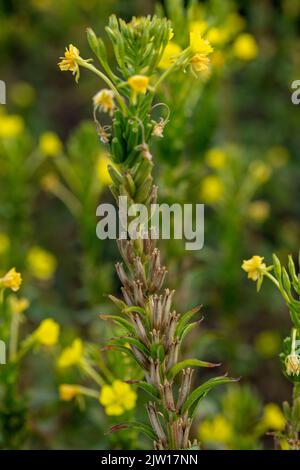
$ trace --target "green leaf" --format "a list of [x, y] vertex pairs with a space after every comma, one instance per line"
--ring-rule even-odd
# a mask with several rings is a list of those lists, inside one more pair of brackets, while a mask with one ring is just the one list
[[145, 309], [141, 307], [135, 306], [130, 306], [132, 307], [127, 307], [123, 309], [123, 312], [126, 313], [130, 313], [135, 312], [139, 313], [144, 316], [145, 314]]
[[202, 307], [202, 305], [199, 306], [194, 308], [184, 314], [179, 318], [178, 323], [176, 329], [176, 336], [178, 336], [180, 337], [185, 326], [194, 315], [199, 312]]
[[117, 324], [118, 324], [124, 328], [131, 334], [135, 334], [135, 330], [133, 325], [128, 321], [121, 317], [116, 315], [112, 315], [100, 314], [99, 317], [104, 320], [110, 320]]
[[188, 333], [194, 329], [195, 327], [199, 325], [199, 321], [195, 322], [194, 322], [183, 327], [183, 329], [180, 335], [178, 335], [180, 341], [182, 341]]
[[156, 399], [156, 400], [160, 398], [159, 392], [156, 387], [144, 381], [125, 381], [128, 383], [136, 385], [143, 390], [149, 394], [152, 398]]
[[209, 380], [203, 384], [198, 387], [192, 392], [190, 394], [183, 405], [181, 409], [181, 413], [183, 414], [187, 411], [194, 405], [197, 407], [193, 407], [193, 414], [194, 414], [200, 402], [209, 391], [216, 386], [227, 383], [235, 382], [237, 380], [235, 379], [224, 376], [219, 376], [221, 377], [216, 377]]
[[109, 340], [109, 344], [122, 346], [126, 347], [126, 343], [127, 343], [136, 347], [141, 351], [147, 356], [149, 356], [150, 353], [148, 349], [145, 345], [135, 338], [129, 337], [122, 337], [118, 338], [111, 338], [113, 339]]
[[186, 368], [195, 366], [196, 367], [200, 367], [211, 368], [220, 366], [221, 364], [212, 363], [203, 361], [196, 359], [186, 359], [176, 364], [169, 370], [168, 374], [168, 378], [170, 379], [175, 377], [181, 370]]
[[144, 434], [145, 435], [150, 439], [153, 441], [155, 441], [158, 439], [156, 435], [150, 426], [146, 424], [138, 422], [132, 421], [134, 422], [127, 422], [112, 426], [107, 433], [107, 434], [118, 431], [123, 430], [129, 429], [133, 429]]

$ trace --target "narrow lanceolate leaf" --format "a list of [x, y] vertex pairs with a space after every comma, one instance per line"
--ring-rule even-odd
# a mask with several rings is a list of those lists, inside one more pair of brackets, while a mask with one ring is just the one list
[[193, 414], [195, 413], [196, 409], [193, 405], [198, 405], [202, 398], [203, 399], [205, 394], [213, 388], [218, 385], [237, 381], [237, 379], [230, 378], [225, 376], [213, 378], [198, 387], [192, 392], [190, 394], [183, 405], [181, 409], [182, 414], [189, 410], [193, 407]]
[[121, 326], [127, 331], [131, 334], [135, 334], [135, 330], [133, 325], [128, 321], [121, 317], [116, 315], [112, 315], [100, 314], [99, 317], [104, 320], [110, 320], [117, 324]]
[[176, 336], [179, 336], [180, 338], [183, 329], [194, 315], [199, 312], [202, 307], [202, 305], [199, 306], [194, 308], [190, 310], [181, 316], [179, 319], [176, 330]]
[[154, 386], [144, 381], [134, 380], [127, 380], [126, 383], [133, 384], [140, 388], [146, 392], [153, 398], [157, 400], [160, 397], [159, 392]]
[[141, 315], [145, 315], [145, 309], [141, 307], [135, 306], [129, 306], [131, 307], [127, 307], [123, 309], [123, 312], [126, 313], [140, 313]]
[[186, 368], [189, 367], [198, 367], [211, 368], [220, 366], [222, 364], [216, 363], [212, 363], [199, 360], [195, 359], [186, 359], [176, 364], [169, 370], [168, 374], [168, 378], [171, 379], [175, 377], [181, 370]]
[[108, 351], [113, 350], [120, 351], [128, 356], [140, 366], [142, 366], [141, 365], [131, 350], [127, 347], [115, 344], [108, 344], [101, 349], [101, 351]]
[[148, 348], [142, 343], [138, 340], [134, 338], [130, 337], [121, 337], [117, 338], [112, 338], [109, 342], [109, 344], [114, 345], [116, 345], [126, 347], [126, 343], [127, 344], [135, 346], [147, 356], [151, 355], [150, 354]]
[[178, 335], [179, 340], [182, 341], [185, 337], [191, 331], [197, 326], [198, 326], [200, 322], [198, 321], [197, 321], [184, 326], [180, 334], [181, 335]]
[[124, 422], [126, 423], [121, 423], [117, 425], [112, 426], [107, 433], [107, 434], [122, 430], [133, 429], [144, 434], [145, 435], [150, 439], [154, 441], [158, 440], [156, 435], [150, 426], [146, 424], [138, 422]]

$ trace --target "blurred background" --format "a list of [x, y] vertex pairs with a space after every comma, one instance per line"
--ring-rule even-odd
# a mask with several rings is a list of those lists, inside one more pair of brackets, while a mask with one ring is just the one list
[[[7, 105], [0, 105], [0, 267], [1, 275], [14, 265], [24, 278], [20, 293], [30, 305], [22, 315], [20, 338], [25, 338], [43, 319], [51, 317], [61, 325], [60, 340], [53, 348], [34, 352], [25, 358], [18, 372], [17, 399], [4, 401], [9, 377], [0, 365], [0, 443], [5, 448], [131, 448], [152, 446], [147, 441], [137, 440], [135, 432], [105, 435], [108, 426], [124, 418], [107, 415], [97, 400], [90, 398], [66, 402], [59, 395], [59, 383], [89, 384], [89, 379], [76, 368], [59, 371], [56, 362], [61, 350], [78, 337], [82, 339], [93, 364], [109, 377], [107, 367], [115, 379], [134, 379], [134, 366], [110, 353], [100, 352], [106, 339], [116, 333], [115, 327], [99, 319], [98, 313], [114, 313], [106, 294], [119, 295], [119, 285], [113, 268], [119, 254], [113, 241], [99, 241], [96, 237], [96, 207], [100, 202], [111, 201], [106, 149], [99, 141], [92, 120], [92, 97], [103, 86], [98, 79], [83, 71], [78, 85], [70, 74], [62, 74], [57, 67], [58, 59], [70, 43], [76, 45], [84, 58], [92, 57], [84, 32], [89, 25], [103, 38], [109, 14], [114, 13], [128, 21], [133, 16], [152, 14], [167, 15], [174, 24], [174, 47], [183, 48], [188, 44], [188, 31], [194, 28], [201, 31], [214, 46], [210, 73], [199, 79], [183, 73], [170, 78], [161, 90], [159, 99], [171, 108], [170, 121], [161, 140], [152, 147], [161, 202], [205, 202], [205, 244], [201, 251], [185, 251], [183, 242], [171, 241], [160, 243], [169, 272], [168, 284], [177, 290], [176, 311], [181, 312], [202, 303], [205, 320], [190, 336], [184, 354], [222, 363], [221, 370], [241, 379], [238, 385], [218, 389], [203, 401], [193, 432], [200, 436], [204, 448], [246, 449], [272, 448], [273, 442], [267, 431], [283, 429], [283, 417], [279, 407], [291, 394], [291, 387], [281, 374], [278, 357], [282, 340], [289, 332], [290, 323], [286, 309], [278, 294], [268, 285], [258, 294], [241, 269], [242, 260], [256, 254], [264, 256], [270, 265], [273, 251], [285, 262], [288, 254], [298, 255], [300, 228], [299, 107], [291, 102], [292, 82], [300, 78], [300, 4], [298, 0], [263, 0], [259, 2], [216, 0], [183, 2], [178, 0], [164, 2], [125, 0], [0, 0], [0, 79], [6, 82]], [[145, 397], [141, 396], [136, 407], [130, 413], [141, 419], [145, 416]], [[196, 380], [204, 378], [201, 370]]]

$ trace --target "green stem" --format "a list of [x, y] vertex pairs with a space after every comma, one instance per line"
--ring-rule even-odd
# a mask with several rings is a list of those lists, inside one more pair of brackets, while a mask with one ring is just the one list
[[85, 358], [80, 361], [80, 365], [85, 373], [89, 376], [101, 387], [105, 384], [105, 382], [102, 377], [98, 374], [88, 362]]
[[9, 358], [12, 362], [13, 361], [17, 354], [18, 339], [19, 333], [19, 319], [20, 317], [18, 313], [12, 312], [12, 317], [10, 329], [9, 351]]

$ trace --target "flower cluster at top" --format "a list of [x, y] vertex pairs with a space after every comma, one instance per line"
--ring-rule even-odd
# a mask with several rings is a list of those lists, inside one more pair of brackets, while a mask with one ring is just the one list
[[[120, 71], [133, 91], [137, 93], [145, 93], [148, 87], [150, 79], [158, 68], [185, 68], [190, 64], [196, 73], [207, 70], [209, 63], [209, 55], [214, 51], [208, 40], [202, 38], [200, 32], [195, 30], [190, 32], [190, 44], [183, 52], [180, 47], [169, 49], [175, 44], [171, 41], [174, 35], [171, 25], [168, 20], [155, 17], [138, 18], [134, 17], [129, 23], [119, 20], [113, 15], [110, 19], [109, 25], [106, 29], [113, 43], [116, 58]], [[58, 64], [61, 71], [71, 71], [78, 82], [80, 75], [80, 67], [85, 67], [91, 69], [90, 63], [93, 59], [84, 59], [80, 56], [80, 52], [74, 45], [70, 44], [61, 60]], [[108, 65], [105, 47], [101, 39], [96, 37], [92, 30], [88, 29], [88, 39], [91, 47], [105, 70], [106, 74], [119, 89], [126, 83], [114, 74]], [[101, 100], [104, 107], [108, 106], [110, 110], [113, 105], [109, 98], [110, 94], [105, 93], [98, 96], [97, 101]]]
[[[113, 46], [118, 71], [113, 71], [108, 62], [106, 47], [102, 39], [97, 37], [89, 27], [87, 34], [89, 45], [99, 61], [101, 68], [97, 68], [91, 63], [92, 59], [86, 59], [82, 58], [79, 51], [74, 45], [70, 44], [58, 65], [62, 71], [71, 71], [75, 76], [77, 82], [80, 76], [80, 68], [86, 68], [94, 73], [105, 82], [106, 87], [98, 91], [93, 98], [94, 118], [100, 138], [103, 142], [111, 146], [111, 155], [114, 163], [134, 163], [140, 155], [145, 158], [151, 159], [151, 155], [146, 146], [152, 136], [162, 137], [164, 126], [168, 120], [162, 118], [157, 122], [151, 119], [151, 111], [152, 103], [156, 90], [169, 75], [176, 71], [189, 69], [197, 76], [209, 69], [210, 61], [209, 55], [214, 51], [209, 42], [201, 36], [198, 31], [190, 31], [189, 45], [184, 49], [172, 47], [173, 32], [170, 21], [156, 17], [150, 17], [134, 18], [128, 23], [111, 15], [106, 31]], [[99, 112], [107, 113], [112, 119], [112, 126], [101, 126], [98, 116]]]

